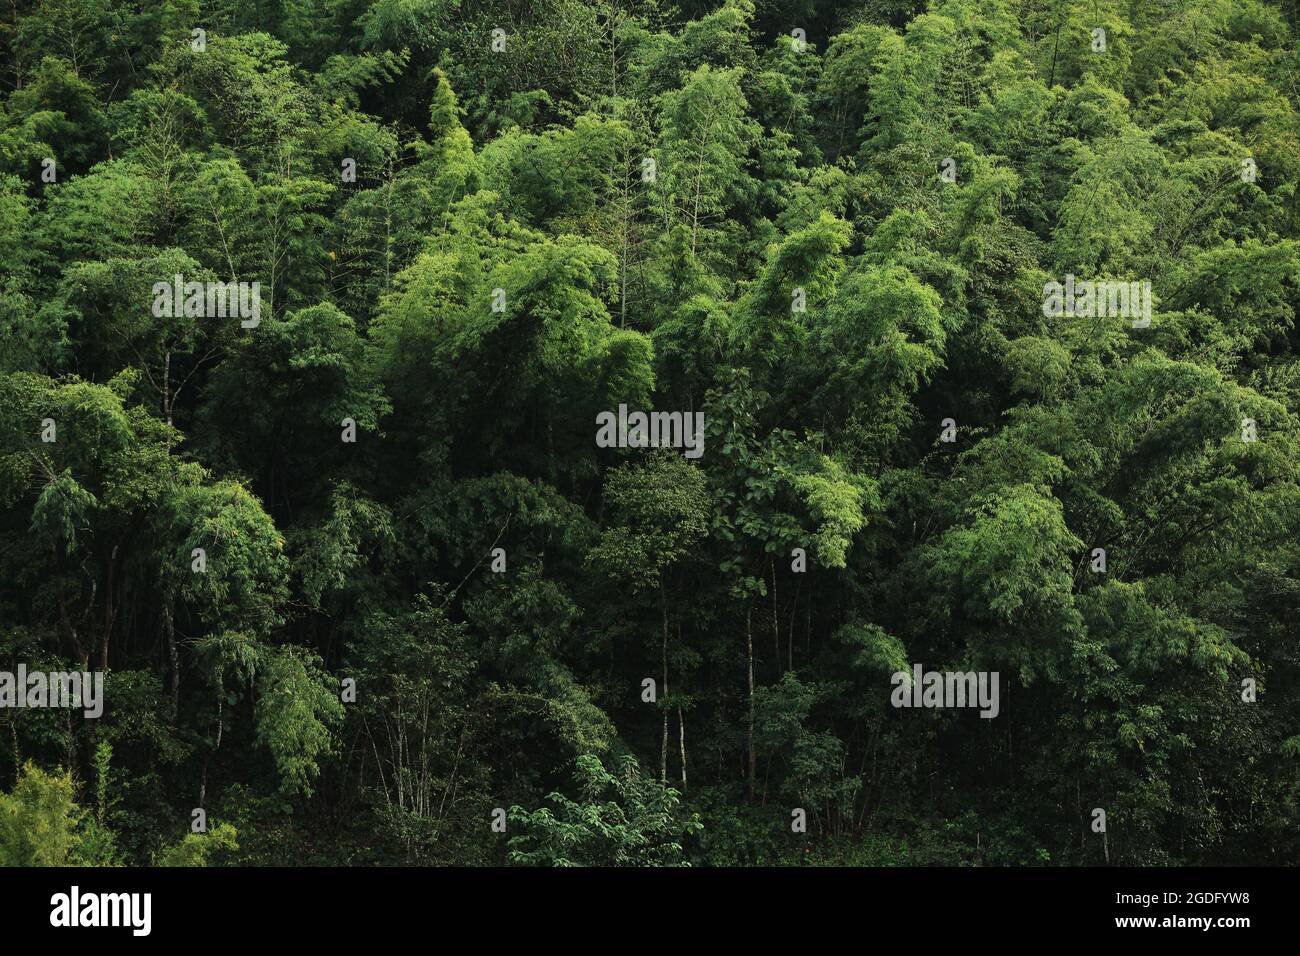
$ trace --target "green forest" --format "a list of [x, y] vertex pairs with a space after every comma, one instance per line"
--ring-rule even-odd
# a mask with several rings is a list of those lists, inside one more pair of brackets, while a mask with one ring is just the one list
[[107, 866], [1107, 866], [1295, 865], [1300, 859], [1300, 8], [1296, 0], [73, 0], [5, 0], [0, 6], [0, 864]]

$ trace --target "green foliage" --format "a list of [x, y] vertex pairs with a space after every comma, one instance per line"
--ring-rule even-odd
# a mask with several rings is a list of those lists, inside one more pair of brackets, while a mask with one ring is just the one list
[[[75, 803], [73, 782], [70, 773], [47, 773], [29, 761], [20, 770], [16, 784], [10, 793], [0, 792], [0, 866], [113, 866], [122, 864], [121, 854], [114, 834], [99, 815], [86, 812]], [[109, 750], [101, 750], [102, 764], [106, 771]]]
[[509, 825], [523, 831], [509, 839], [511, 861], [523, 865], [558, 866], [659, 866], [690, 865], [684, 856], [683, 842], [701, 828], [697, 816], [679, 810], [680, 794], [644, 777], [635, 759], [625, 756], [611, 772], [593, 754], [577, 757], [574, 774], [576, 800], [556, 791], [546, 798], [555, 806], [530, 812], [516, 805], [509, 810]]
[[238, 832], [231, 824], [223, 822], [202, 833], [187, 833], [180, 842], [166, 848], [159, 854], [155, 865], [162, 867], [203, 867], [211, 865], [223, 855], [239, 849], [237, 840]]
[[[1079, 865], [1291, 863], [1300, 855], [1297, 629], [1300, 613], [1300, 130], [1294, 9], [1270, 0], [1135, 3], [984, 0], [715, 0], [674, 6], [650, 0], [318, 0], [277, 4], [31, 0], [0, 12], [0, 662], [104, 676], [107, 708], [98, 721], [46, 707], [6, 711], [0, 780], [0, 856], [23, 865], [680, 864]], [[1000, 674], [1000, 717], [890, 707], [891, 676], [914, 666]], [[703, 416], [703, 450], [597, 446], [596, 417], [619, 409]], [[155, 286], [174, 280], [258, 283], [259, 321], [154, 308]], [[1150, 317], [1052, 312], [1047, 290], [1069, 281], [1150, 284]], [[196, 801], [225, 823], [180, 840]], [[1105, 851], [1087, 825], [1094, 806], [1109, 811]], [[486, 823], [510, 806], [506, 841]]]
[[259, 671], [259, 693], [257, 725], [257, 740], [272, 752], [285, 791], [311, 793], [311, 782], [319, 772], [319, 761], [332, 747], [331, 725], [341, 721], [344, 709], [331, 680], [323, 671], [315, 655], [293, 647], [287, 647], [266, 656]]
[[77, 841], [75, 830], [78, 814], [74, 799], [70, 774], [51, 775], [28, 762], [24, 767], [11, 793], [0, 793], [0, 866], [58, 866], [66, 864]]

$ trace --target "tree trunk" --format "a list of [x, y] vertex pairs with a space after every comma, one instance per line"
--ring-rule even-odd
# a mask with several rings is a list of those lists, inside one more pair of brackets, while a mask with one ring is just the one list
[[753, 605], [752, 601], [747, 612], [747, 648], [748, 670], [748, 709], [747, 732], [748, 772], [748, 791], [749, 801], [753, 801], [755, 793], [756, 771], [756, 756], [754, 748], [754, 674], [752, 622]]
[[621, 216], [620, 307], [620, 328], [626, 328], [627, 298], [627, 278], [629, 255], [629, 221], [631, 217], [631, 211], [627, 175], [624, 169], [623, 200]]
[[164, 359], [163, 382], [163, 409], [166, 422], [169, 427], [173, 424], [172, 405], [172, 399], [170, 385], [170, 375], [171, 353], [169, 348], [165, 353]]
[[772, 610], [774, 649], [774, 666], [776, 670], [776, 680], [779, 684], [781, 678], [779, 632], [778, 616], [777, 583], [774, 557], [770, 557], [770, 566], [772, 577]]
[[661, 783], [666, 783], [667, 771], [667, 754], [669, 723], [669, 714], [666, 702], [668, 691], [668, 675], [667, 650], [669, 635], [669, 627], [666, 594], [661, 579], [662, 642], [661, 647], [662, 680], [660, 705], [662, 720], [660, 775]]
[[787, 646], [788, 650], [788, 669], [794, 673], [793, 658], [793, 648], [795, 632], [795, 622], [798, 606], [798, 601], [802, 586], [802, 579], [797, 584], [794, 599], [792, 606], [790, 625], [788, 629]]
[[114, 577], [119, 546], [114, 544], [109, 560], [106, 578], [105, 595], [104, 633], [101, 645], [100, 662], [100, 670], [107, 670], [110, 641], [116, 612], [114, 596]]
[[163, 610], [164, 627], [167, 638], [170, 669], [170, 683], [169, 706], [171, 721], [175, 721], [178, 710], [179, 688], [179, 657], [176, 642], [172, 607], [169, 601]]
[[683, 795], [686, 791], [687, 785], [687, 770], [686, 766], [687, 762], [684, 723], [684, 719], [682, 709], [679, 703], [677, 708], [677, 712], [679, 723], [679, 743], [681, 762], [681, 777], [682, 789]]

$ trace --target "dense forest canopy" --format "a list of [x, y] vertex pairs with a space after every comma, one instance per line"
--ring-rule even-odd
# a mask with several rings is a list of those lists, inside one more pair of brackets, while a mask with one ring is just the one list
[[[112, 864], [1280, 864], [1300, 861], [1300, 45], [1295, 0], [684, 0], [10, 0], [0, 23], [0, 671], [90, 674], [103, 683], [101, 716], [0, 695], [0, 862]], [[978, 675], [982, 709], [922, 696], [925, 673]]]

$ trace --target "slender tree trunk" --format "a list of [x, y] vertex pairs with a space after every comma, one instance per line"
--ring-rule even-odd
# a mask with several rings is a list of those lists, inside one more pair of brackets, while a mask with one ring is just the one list
[[105, 624], [100, 656], [100, 670], [106, 670], [108, 666], [108, 659], [110, 640], [116, 611], [114, 597], [114, 577], [119, 546], [114, 545], [109, 558], [106, 579], [105, 604]]
[[683, 795], [686, 791], [687, 785], [687, 759], [685, 739], [684, 718], [682, 709], [679, 703], [677, 708], [677, 712], [679, 723], [679, 743], [681, 763], [681, 777], [682, 789]]
[[1076, 808], [1078, 816], [1081, 822], [1080, 837], [1080, 848], [1081, 854], [1086, 848], [1086, 840], [1087, 830], [1086, 819], [1083, 810], [1081, 798], [1081, 789], [1079, 777], [1076, 770]]
[[178, 711], [179, 687], [179, 657], [176, 641], [172, 606], [169, 600], [164, 608], [163, 615], [165, 633], [167, 637], [170, 668], [170, 683], [169, 706], [171, 721], [175, 721]]
[[617, 39], [616, 34], [617, 24], [612, 16], [607, 26], [610, 43], [611, 91], [611, 98], [618, 98], [617, 88], [618, 72], [617, 65]]
[[797, 613], [799, 596], [802, 586], [802, 579], [797, 583], [791, 614], [791, 621], [788, 630], [788, 637], [787, 641], [788, 653], [788, 669], [794, 673], [793, 658], [793, 648], [795, 632], [795, 620]]
[[756, 769], [756, 756], [754, 748], [754, 671], [752, 625], [753, 603], [751, 602], [747, 614], [747, 648], [748, 670], [748, 708], [747, 731], [748, 773], [748, 795], [751, 803], [755, 795]]
[[1054, 84], [1057, 54], [1059, 47], [1059, 38], [1062, 24], [1058, 23], [1055, 36], [1052, 59], [1049, 76], [1048, 89], [1050, 90]]
[[[77, 628], [68, 614], [66, 601], [60, 599], [59, 603], [60, 619], [66, 633], [69, 648], [74, 659], [80, 662], [82, 669], [86, 669], [90, 654], [90, 650], [81, 642]], [[93, 605], [94, 594], [92, 589], [91, 601], [88, 607]]]
[[384, 264], [384, 290], [390, 289], [392, 284], [392, 270], [394, 259], [393, 216], [392, 208], [393, 188], [396, 176], [390, 165], [388, 172], [389, 179], [385, 193], [385, 241]]
[[623, 195], [621, 215], [620, 307], [620, 328], [626, 327], [627, 297], [627, 276], [629, 256], [629, 221], [631, 213], [627, 172], [625, 167], [623, 181]]
[[661, 782], [666, 782], [667, 772], [667, 755], [669, 724], [669, 714], [666, 702], [668, 691], [668, 674], [667, 651], [669, 635], [669, 627], [666, 594], [661, 578], [662, 641], [661, 647], [662, 681], [660, 706], [662, 719], [660, 776]]
[[776, 672], [776, 679], [779, 684], [781, 676], [778, 613], [777, 584], [774, 555], [770, 560], [770, 567], [772, 578], [772, 609], [774, 652], [774, 665]]
[[696, 244], [700, 214], [700, 210], [703, 174], [703, 161], [705, 151], [711, 138], [712, 126], [711, 124], [700, 146], [695, 173], [695, 193], [692, 211], [691, 240], [691, 254], [694, 259], [696, 253]]

